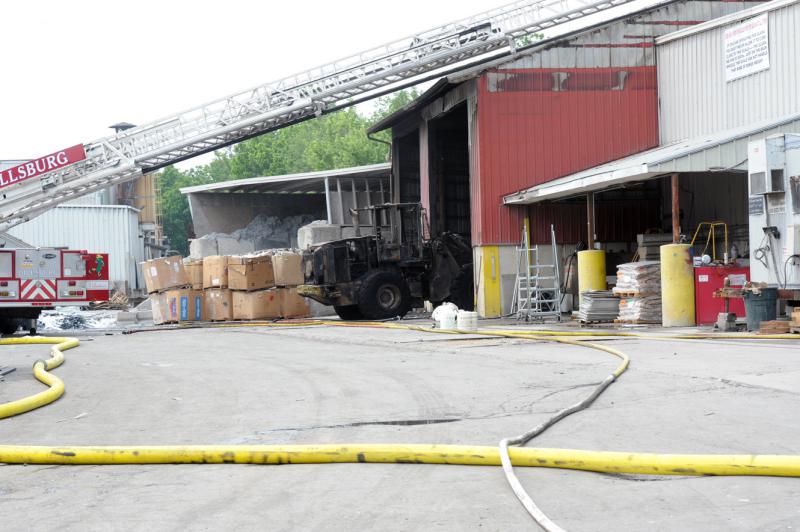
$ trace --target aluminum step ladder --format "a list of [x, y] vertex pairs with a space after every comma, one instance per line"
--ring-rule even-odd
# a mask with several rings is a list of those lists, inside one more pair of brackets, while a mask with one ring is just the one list
[[561, 287], [560, 270], [554, 226], [550, 226], [552, 251], [550, 263], [544, 263], [539, 245], [530, 246], [528, 228], [523, 226], [521, 244], [517, 249], [518, 264], [512, 309], [516, 314], [517, 319], [528, 321], [543, 321], [547, 318], [554, 318], [560, 321]]
[[[127, 181], [177, 162], [225, 147], [252, 137], [377, 97], [452, 71], [513, 54], [519, 49], [536, 45], [574, 29], [575, 21], [609, 10], [634, 0], [520, 0], [513, 3], [410, 36], [288, 77], [248, 89], [188, 110], [84, 144], [86, 159], [4, 189], [0, 197], [0, 230], [8, 229], [66, 201]], [[302, 24], [298, 24], [297, 39], [304, 39]], [[32, 108], [31, 119], [37, 119], [36, 110]], [[291, 43], [287, 43], [287, 53], [291, 53]]]

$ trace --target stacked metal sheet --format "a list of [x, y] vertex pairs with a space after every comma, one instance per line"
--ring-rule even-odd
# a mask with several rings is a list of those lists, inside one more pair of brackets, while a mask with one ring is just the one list
[[612, 322], [618, 317], [619, 311], [619, 299], [610, 291], [587, 291], [581, 293], [580, 309], [578, 315], [578, 320], [585, 323], [598, 322]]

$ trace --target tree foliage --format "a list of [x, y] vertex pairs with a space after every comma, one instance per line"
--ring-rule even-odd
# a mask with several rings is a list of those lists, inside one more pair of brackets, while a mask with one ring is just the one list
[[[373, 113], [367, 117], [359, 113], [352, 107], [303, 122], [239, 143], [228, 151], [218, 151], [211, 163], [183, 171], [171, 166], [164, 169], [159, 176], [164, 230], [171, 243], [171, 248], [188, 255], [188, 240], [191, 236], [191, 218], [186, 197], [180, 193], [179, 188], [235, 179], [344, 168], [389, 161], [389, 150], [387, 144], [368, 139], [366, 132], [368, 127], [414, 100], [419, 94], [413, 89], [396, 93], [378, 100]], [[390, 139], [389, 131], [379, 132], [374, 136], [386, 142]]]

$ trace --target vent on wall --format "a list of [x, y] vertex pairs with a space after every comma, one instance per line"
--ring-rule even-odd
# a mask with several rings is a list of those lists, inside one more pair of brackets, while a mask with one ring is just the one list
[[766, 187], [766, 176], [764, 172], [756, 172], [750, 174], [750, 195], [763, 194], [767, 192]]

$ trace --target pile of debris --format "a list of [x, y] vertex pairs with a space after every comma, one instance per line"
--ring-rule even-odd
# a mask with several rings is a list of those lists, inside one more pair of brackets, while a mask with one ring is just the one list
[[244, 228], [228, 233], [211, 233], [190, 241], [190, 257], [194, 259], [201, 259], [207, 256], [222, 255], [240, 255], [253, 253], [259, 250], [278, 248], [296, 248], [298, 244], [297, 236], [299, 228], [314, 221], [314, 216], [306, 215], [281, 217], [259, 214]]
[[662, 319], [661, 282], [660, 261], [642, 261], [620, 264], [617, 268], [617, 283], [613, 290], [614, 294], [620, 297], [618, 322], [634, 324], [660, 324]]
[[578, 314], [578, 320], [583, 323], [596, 323], [611, 322], [615, 320], [619, 313], [619, 300], [611, 291], [601, 290], [581, 292], [580, 308]]
[[108, 311], [82, 310], [78, 307], [66, 306], [68, 307], [58, 307], [52, 310], [44, 310], [41, 314], [37, 322], [37, 329], [40, 331], [61, 331], [95, 329], [114, 329], [117, 325], [116, 311]]

